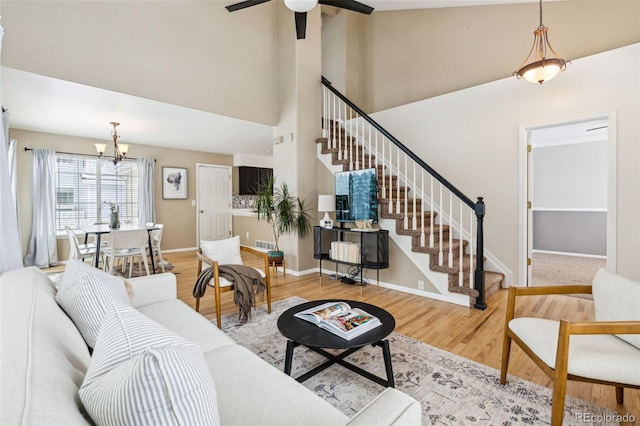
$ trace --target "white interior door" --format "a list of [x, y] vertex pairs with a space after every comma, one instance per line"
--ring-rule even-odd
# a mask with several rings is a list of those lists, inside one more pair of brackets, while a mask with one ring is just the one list
[[215, 240], [227, 238], [231, 236], [232, 217], [231, 206], [231, 168], [227, 166], [217, 166], [213, 165], [197, 164], [197, 188], [198, 242], [202, 240]]

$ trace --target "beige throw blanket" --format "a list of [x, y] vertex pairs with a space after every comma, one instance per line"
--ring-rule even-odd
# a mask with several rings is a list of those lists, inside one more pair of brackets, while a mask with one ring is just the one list
[[[250, 319], [251, 313], [251, 308], [255, 306], [255, 296], [259, 295], [262, 301], [264, 298], [264, 292], [266, 288], [266, 284], [258, 271], [251, 267], [243, 265], [219, 265], [219, 276], [225, 278], [233, 284], [235, 289], [234, 294], [234, 302], [238, 306], [239, 320], [242, 324], [246, 322]], [[203, 296], [206, 290], [208, 284], [213, 278], [213, 268], [209, 267], [201, 272], [196, 281], [193, 290], [193, 297], [198, 298]]]

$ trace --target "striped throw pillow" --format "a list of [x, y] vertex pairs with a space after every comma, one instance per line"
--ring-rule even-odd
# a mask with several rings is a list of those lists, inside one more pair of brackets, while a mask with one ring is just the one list
[[56, 301], [73, 321], [89, 347], [93, 348], [106, 313], [115, 300], [129, 305], [129, 298], [123, 280], [103, 273], [83, 272], [76, 281], [63, 282], [56, 295]]
[[92, 361], [79, 392], [79, 396], [86, 410], [97, 425], [112, 424], [142, 425], [220, 425], [214, 382], [200, 348], [178, 336], [143, 315], [133, 308], [116, 302], [107, 313], [94, 350]]

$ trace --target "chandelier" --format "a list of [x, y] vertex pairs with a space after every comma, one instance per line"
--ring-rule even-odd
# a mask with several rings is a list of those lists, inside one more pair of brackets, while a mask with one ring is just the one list
[[[118, 144], [118, 140], [120, 137], [117, 132], [116, 127], [121, 123], [115, 122], [109, 122], [113, 126], [113, 130], [111, 132], [111, 137], [113, 138], [114, 146], [114, 150], [113, 161], [114, 165], [115, 165], [126, 157], [128, 151], [129, 145], [127, 144]], [[100, 158], [102, 158], [106, 148], [106, 144], [96, 143], [95, 146]], [[111, 158], [110, 156], [105, 158]]]
[[[539, 26], [534, 32], [534, 42], [531, 51], [519, 69], [512, 74], [519, 79], [522, 78], [529, 82], [542, 84], [543, 82], [548, 81], [555, 77], [560, 71], [564, 71], [568, 62], [560, 58], [550, 45], [547, 35], [548, 28], [542, 25], [542, 0], [540, 0], [539, 6], [540, 22]], [[547, 54], [554, 54], [548, 58]]]

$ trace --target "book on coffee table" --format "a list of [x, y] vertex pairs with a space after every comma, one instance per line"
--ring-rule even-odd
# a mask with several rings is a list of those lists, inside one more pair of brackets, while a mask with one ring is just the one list
[[295, 317], [311, 322], [328, 331], [346, 340], [350, 340], [382, 324], [378, 318], [358, 308], [353, 308], [345, 302], [329, 302], [294, 314]]

